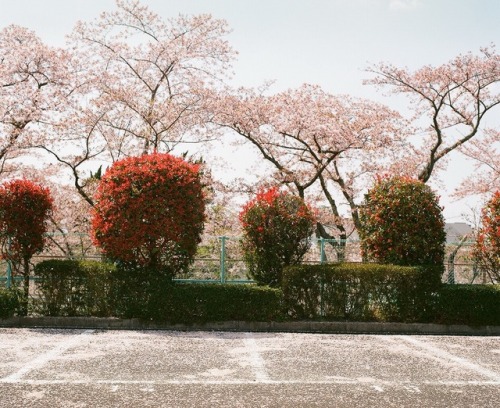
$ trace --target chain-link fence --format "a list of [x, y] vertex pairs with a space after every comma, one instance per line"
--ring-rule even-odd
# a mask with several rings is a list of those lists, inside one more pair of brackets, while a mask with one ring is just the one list
[[[251, 280], [244, 262], [239, 237], [220, 236], [216, 237], [207, 236], [203, 239], [198, 248], [198, 252], [193, 263], [188, 270], [177, 278], [182, 280], [218, 282], [246, 282]], [[93, 246], [87, 234], [51, 234], [49, 238], [49, 244], [44, 252], [32, 258], [32, 266], [46, 259], [102, 259], [98, 249]], [[472, 242], [461, 242], [448, 244], [446, 248], [444, 281], [451, 284], [458, 283], [488, 283], [486, 275], [479, 270], [472, 261], [471, 252]], [[359, 241], [351, 240], [343, 241], [311, 238], [311, 246], [303, 261], [305, 263], [356, 262], [362, 262], [361, 250]], [[15, 269], [15, 265], [3, 261], [0, 265], [0, 282], [8, 286], [13, 284], [16, 279], [21, 280], [19, 271]]]

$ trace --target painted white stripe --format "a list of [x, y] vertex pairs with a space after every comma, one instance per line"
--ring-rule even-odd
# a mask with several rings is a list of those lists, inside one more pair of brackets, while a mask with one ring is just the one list
[[246, 333], [246, 337], [244, 341], [245, 346], [248, 353], [248, 360], [252, 368], [257, 382], [269, 382], [270, 380], [265, 367], [265, 363], [259, 351], [258, 345], [255, 340], [250, 333]]
[[86, 330], [80, 334], [68, 338], [56, 346], [27, 363], [16, 372], [0, 380], [2, 382], [16, 382], [31, 371], [35, 370], [40, 368], [59, 355], [63, 353], [67, 350], [77, 345], [83, 337], [87, 336], [96, 331], [94, 330]]
[[[25, 385], [110, 385], [114, 386], [127, 385], [134, 385], [143, 386], [149, 390], [154, 386], [171, 385], [241, 385], [256, 384], [256, 381], [249, 379], [207, 380], [176, 380], [178, 379], [156, 381], [136, 380], [94, 380], [90, 379], [80, 380], [39, 380], [27, 379], [9, 380], [5, 378], [0, 380], [0, 383], [7, 383]], [[446, 386], [500, 386], [500, 382], [496, 381], [425, 381], [421, 382], [393, 381], [374, 380], [372, 384], [364, 379], [360, 381], [354, 378], [352, 379], [312, 380], [268, 380], [262, 383], [274, 385], [287, 385], [291, 384], [304, 385], [354, 385], [352, 386], [366, 385], [381, 392], [390, 387], [403, 387], [410, 391], [420, 391], [418, 387], [425, 386], [433, 386], [437, 387]], [[117, 391], [114, 387], [111, 391]]]
[[446, 351], [427, 343], [418, 340], [413, 337], [407, 336], [399, 336], [397, 337], [415, 346], [428, 352], [434, 356], [450, 361], [456, 364], [465, 369], [473, 371], [486, 377], [495, 382], [500, 382], [500, 375], [499, 373], [472, 362], [464, 358], [456, 356]]

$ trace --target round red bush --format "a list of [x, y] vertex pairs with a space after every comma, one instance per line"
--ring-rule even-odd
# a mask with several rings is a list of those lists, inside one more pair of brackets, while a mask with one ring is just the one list
[[0, 187], [0, 247], [2, 258], [14, 263], [14, 271], [19, 271], [23, 276], [23, 297], [21, 303], [20, 313], [25, 316], [28, 312], [29, 281], [30, 269], [30, 260], [33, 255], [42, 251], [45, 243], [45, 234], [47, 230], [47, 222], [53, 210], [53, 201], [49, 189], [25, 179], [19, 179], [3, 183]]
[[492, 282], [500, 283], [500, 191], [496, 191], [482, 210], [481, 225], [477, 235], [476, 242], [473, 249], [473, 258], [478, 265], [481, 271], [487, 274]]
[[33, 255], [42, 251], [45, 243], [45, 234], [47, 230], [47, 221], [53, 209], [53, 201], [49, 189], [25, 179], [18, 179], [3, 183], [0, 187], [0, 234], [2, 253], [3, 258], [17, 263], [30, 259]]
[[259, 283], [278, 287], [281, 283], [283, 267], [300, 263], [311, 244], [310, 239], [314, 231], [315, 219], [313, 212], [300, 197], [281, 192], [276, 188], [272, 188], [266, 191], [259, 192], [255, 198], [245, 205], [240, 215], [240, 220], [244, 233], [242, 244], [245, 260], [249, 270], [249, 275]]
[[93, 239], [96, 245], [101, 248], [106, 256], [111, 259], [159, 271], [164, 271], [172, 276], [189, 265], [193, 258], [203, 229], [205, 204], [203, 190], [198, 165], [189, 163], [180, 158], [167, 154], [156, 153], [148, 155], [128, 158], [114, 163], [102, 178], [95, 197], [95, 206], [92, 222]]
[[438, 199], [430, 187], [420, 181], [405, 177], [378, 178], [373, 188], [366, 194], [364, 203], [360, 212], [360, 218], [362, 225], [360, 233], [364, 255], [370, 260], [374, 260], [380, 263], [403, 265], [443, 265], [446, 236], [444, 228], [444, 221], [441, 208], [438, 203]]

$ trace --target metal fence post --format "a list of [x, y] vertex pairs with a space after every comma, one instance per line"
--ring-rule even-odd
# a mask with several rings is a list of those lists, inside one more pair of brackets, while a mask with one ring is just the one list
[[326, 259], [325, 248], [325, 240], [322, 236], [320, 239], [320, 262], [321, 264], [325, 263]]
[[[324, 318], [324, 283], [323, 270], [321, 274], [320, 289], [320, 316]], [[325, 240], [322, 236], [320, 239], [320, 264], [324, 264], [326, 262], [325, 245]]]
[[7, 264], [6, 276], [7, 280], [6, 283], [7, 289], [10, 289], [12, 284], [12, 270], [11, 261], [9, 260], [8, 259]]
[[220, 266], [220, 279], [221, 283], [225, 283], [226, 279], [225, 272], [225, 248], [226, 250], [225, 243], [227, 238], [226, 236], [222, 236], [218, 238], [221, 240]]

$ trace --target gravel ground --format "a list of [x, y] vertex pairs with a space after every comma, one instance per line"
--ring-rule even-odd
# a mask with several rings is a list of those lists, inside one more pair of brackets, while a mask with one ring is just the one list
[[0, 329], [2, 356], [0, 360], [0, 407], [283, 407], [416, 407], [500, 407], [500, 337], [420, 336], [392, 335], [352, 335], [285, 333], [185, 332], [173, 331], [119, 331], [67, 329]]

